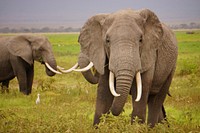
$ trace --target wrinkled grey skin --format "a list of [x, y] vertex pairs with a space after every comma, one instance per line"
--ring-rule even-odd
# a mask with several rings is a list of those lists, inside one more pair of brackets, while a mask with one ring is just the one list
[[[97, 84], [99, 80], [99, 73], [95, 70], [97, 69], [93, 68], [94, 71], [92, 72], [91, 70], [85, 71], [87, 72], [82, 72], [83, 75], [88, 82], [92, 84]], [[90, 62], [90, 61], [87, 56], [82, 53], [80, 53], [79, 56], [78, 63], [81, 69], [82, 68], [83, 68], [87, 66]]]
[[[17, 36], [11, 37], [1, 37], [0, 40], [0, 84], [2, 81], [2, 90], [8, 90], [9, 85], [9, 81], [15, 77], [17, 77], [17, 79], [19, 83], [20, 92], [21, 92], [27, 95], [31, 93], [33, 80], [34, 72], [34, 60], [35, 60], [41, 63], [47, 62], [50, 66], [56, 70], [57, 65], [53, 54], [51, 45], [47, 38], [43, 36], [21, 35]], [[53, 76], [56, 74], [52, 72], [45, 66], [46, 68], [46, 74], [49, 76]]]
[[[102, 14], [96, 15], [88, 19], [88, 20], [84, 25], [81, 30], [79, 38], [79, 42], [81, 46], [81, 52], [79, 56], [79, 62], [85, 62], [82, 60], [86, 59], [86, 63], [78, 64], [82, 67], [87, 66], [88, 62], [93, 62], [95, 68], [99, 74], [95, 114], [94, 119], [94, 125], [99, 124], [101, 115], [110, 112], [114, 115], [118, 115], [122, 112], [129, 93], [132, 95], [132, 102], [133, 108], [131, 122], [133, 122], [136, 116], [140, 118], [142, 123], [146, 121], [146, 106], [148, 103], [148, 115], [147, 122], [152, 128], [155, 124], [160, 122], [165, 119], [166, 115], [163, 103], [168, 92], [176, 66], [177, 52], [177, 44], [175, 36], [171, 30], [166, 25], [162, 24], [154, 13], [147, 9], [135, 11], [130, 9], [123, 10], [110, 14]], [[141, 72], [142, 84], [142, 96], [140, 102], [135, 102], [136, 96], [136, 89], [135, 74], [139, 71]], [[113, 72], [115, 76], [115, 82], [116, 92], [122, 96], [117, 97], [113, 97], [110, 92], [108, 83], [109, 79], [109, 71]], [[83, 75], [87, 79], [88, 75]], [[91, 76], [90, 72], [89, 76]]]

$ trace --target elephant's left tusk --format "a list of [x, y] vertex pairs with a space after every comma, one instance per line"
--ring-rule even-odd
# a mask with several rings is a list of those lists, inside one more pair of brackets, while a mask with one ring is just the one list
[[91, 62], [90, 61], [89, 65], [84, 68], [80, 69], [73, 69], [73, 71], [79, 72], [83, 72], [87, 71], [93, 67], [95, 65]]
[[138, 101], [136, 102], [140, 101], [142, 93], [142, 82], [140, 72], [138, 72], [136, 73], [136, 77], [137, 91], [137, 97], [135, 101]]
[[72, 71], [78, 67], [78, 63], [76, 63], [73, 67], [67, 70], [64, 69], [64, 68], [57, 66], [57, 68], [60, 72], [64, 73], [68, 73]]
[[63, 74], [54, 69], [46, 62], [45, 61], [45, 65], [46, 65], [48, 69], [57, 74]]
[[109, 87], [111, 92], [113, 96], [117, 97], [121, 95], [119, 94], [117, 94], [114, 87], [114, 75], [110, 70], [109, 79]]

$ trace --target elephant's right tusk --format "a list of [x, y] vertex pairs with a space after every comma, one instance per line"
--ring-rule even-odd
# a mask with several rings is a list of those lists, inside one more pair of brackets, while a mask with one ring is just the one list
[[57, 74], [63, 74], [54, 69], [46, 62], [45, 63], [46, 67], [51, 71]]
[[89, 65], [84, 68], [78, 69], [73, 69], [73, 71], [79, 72], [83, 72], [87, 71], [93, 67], [95, 65], [91, 62], [90, 61]]
[[57, 66], [57, 68], [60, 72], [64, 73], [68, 73], [72, 71], [78, 67], [78, 63], [76, 63], [73, 67], [67, 70], [64, 69], [64, 68]]
[[117, 94], [114, 87], [114, 75], [110, 70], [109, 79], [109, 87], [111, 92], [113, 96], [117, 97], [121, 95], [119, 94]]
[[140, 101], [142, 93], [142, 82], [140, 72], [138, 72], [136, 73], [136, 77], [137, 91], [137, 97], [135, 101], [138, 101], [136, 102]]
[[64, 70], [65, 68], [58, 66], [57, 65], [57, 69], [60, 70]]

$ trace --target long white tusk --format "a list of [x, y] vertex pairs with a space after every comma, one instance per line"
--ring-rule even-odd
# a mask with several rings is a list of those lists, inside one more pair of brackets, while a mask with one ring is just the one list
[[66, 69], [65, 68], [58, 66], [57, 65], [57, 69], [62, 70]]
[[53, 69], [46, 61], [45, 64], [46, 65], [48, 69], [57, 74], [63, 74], [59, 72], [58, 71]]
[[142, 93], [142, 82], [140, 72], [137, 72], [136, 77], [137, 91], [137, 97], [135, 101], [138, 101], [136, 102], [140, 101]]
[[91, 62], [90, 61], [89, 65], [84, 68], [80, 69], [73, 69], [73, 71], [79, 72], [83, 72], [87, 71], [93, 67], [95, 65]]
[[78, 63], [76, 63], [73, 67], [67, 70], [64, 69], [64, 68], [57, 66], [57, 69], [63, 73], [68, 73], [72, 71], [78, 67]]
[[121, 95], [119, 94], [117, 94], [114, 87], [114, 75], [110, 70], [109, 79], [109, 87], [111, 92], [113, 96], [117, 97]]

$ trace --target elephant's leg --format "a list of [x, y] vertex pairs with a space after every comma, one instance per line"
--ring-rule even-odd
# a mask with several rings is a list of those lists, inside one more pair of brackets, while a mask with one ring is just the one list
[[156, 123], [160, 122], [162, 118], [163, 119], [165, 117], [164, 114], [161, 115], [161, 111], [163, 112], [163, 103], [169, 90], [170, 85], [172, 80], [173, 74], [174, 73], [171, 73], [164, 84], [163, 85], [160, 90], [158, 94], [152, 95], [149, 96], [148, 103], [148, 125], [149, 123], [151, 127], [154, 127]]
[[146, 72], [141, 75], [142, 81], [142, 96], [140, 100], [141, 101], [135, 102], [137, 91], [136, 92], [136, 88], [135, 85], [136, 87], [135, 79], [132, 86], [133, 89], [132, 94], [133, 110], [132, 114], [131, 123], [133, 122], [135, 117], [137, 116], [141, 121], [143, 123], [145, 122], [146, 118], [146, 108], [149, 92], [150, 87], [152, 83], [153, 78], [153, 74], [154, 72], [153, 69], [150, 70]]
[[132, 115], [131, 120], [131, 124], [132, 124], [137, 116], [139, 118], [139, 122], [144, 123], [145, 123], [146, 115], [146, 100], [144, 99], [142, 99], [138, 102], [134, 102], [133, 107]]
[[30, 94], [31, 94], [33, 81], [34, 73], [34, 68], [33, 64], [30, 68], [30, 69], [27, 70], [27, 93]]
[[22, 73], [21, 73], [17, 75], [17, 77], [19, 84], [20, 92], [21, 92], [27, 95], [29, 94], [27, 90], [27, 83], [26, 72]]
[[101, 76], [100, 77], [99, 82], [97, 90], [96, 107], [95, 112], [94, 121], [93, 125], [95, 125], [99, 124], [100, 120], [100, 117], [104, 114], [108, 113], [111, 106], [114, 98], [109, 89], [109, 82], [108, 84], [109, 80], [108, 75], [109, 73], [107, 68], [106, 67], [105, 74]]
[[19, 85], [20, 92], [21, 92], [27, 95], [29, 94], [27, 90], [27, 76], [26, 71], [27, 71], [26, 69], [31, 66], [22, 59], [20, 57], [12, 56], [11, 58], [11, 62], [14, 73], [16, 75]]
[[[142, 96], [140, 100], [141, 101], [135, 102], [136, 95], [134, 94], [132, 94], [133, 112], [132, 110], [131, 124], [132, 123], [133, 123], [136, 117], [138, 117], [140, 121], [138, 122], [145, 123], [146, 115], [146, 107], [148, 96], [148, 92], [145, 92], [143, 88], [142, 94]], [[134, 88], [135, 92], [134, 90], [133, 93], [136, 93], [136, 88], [135, 90]]]
[[8, 94], [9, 92], [9, 88], [8, 90], [9, 84], [9, 80], [5, 80], [7, 81], [3, 81], [2, 84], [2, 93], [5, 93], [5, 90]]
[[18, 78], [20, 92], [21, 92], [27, 95], [29, 94], [27, 90], [27, 76], [25, 68], [22, 66], [23, 67], [19, 67], [18, 72], [17, 70], [16, 74], [17, 80]]
[[167, 119], [166, 112], [164, 106], [162, 104], [162, 110], [160, 112], [158, 120], [158, 123], [163, 123], [163, 122], [167, 124], [169, 128], [170, 126], [170, 125]]
[[158, 119], [158, 123], [160, 123], [164, 121], [162, 120], [166, 120], [166, 112], [164, 106], [162, 104], [162, 110], [161, 108], [160, 113]]
[[149, 96], [148, 109], [148, 119], [147, 123], [151, 126], [149, 127], [154, 127], [156, 123], [158, 123], [159, 118], [161, 119], [164, 117], [161, 115], [162, 105], [163, 103], [166, 96], [167, 95], [161, 95], [157, 94], [159, 95], [151, 95]]

